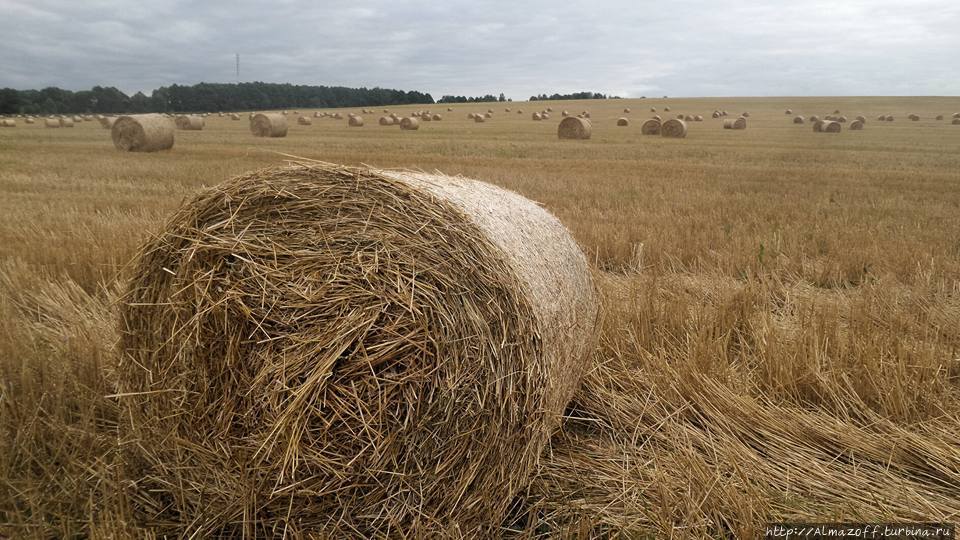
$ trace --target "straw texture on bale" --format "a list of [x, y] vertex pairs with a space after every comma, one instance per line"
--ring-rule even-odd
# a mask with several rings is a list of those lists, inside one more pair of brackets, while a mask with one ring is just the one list
[[721, 113], [718, 111], [714, 111], [712, 114], [712, 118], [716, 119], [721, 117]]
[[695, 115], [694, 117], [694, 121], [697, 122], [702, 122], [703, 120], [703, 116], [701, 115]]
[[203, 116], [194, 115], [178, 115], [175, 121], [177, 129], [186, 130], [203, 130], [205, 123]]
[[743, 117], [739, 117], [735, 119], [730, 118], [723, 121], [723, 129], [744, 130], [747, 126], [747, 119]]
[[141, 444], [147, 471], [136, 485], [161, 525], [158, 536], [237, 537], [245, 531], [284, 531], [291, 537], [471, 537], [495, 537], [513, 497], [525, 486], [586, 369], [596, 340], [597, 302], [587, 261], [562, 223], [536, 204], [502, 188], [464, 178], [304, 163], [249, 173], [202, 193], [178, 211], [156, 238], [140, 251], [121, 307], [119, 384], [124, 412], [140, 435], [165, 444]]
[[390, 126], [395, 124], [393, 117], [389, 116], [383, 116], [379, 118], [379, 125], [384, 126]]
[[558, 127], [558, 137], [561, 139], [590, 139], [592, 131], [592, 125], [589, 119], [583, 118], [568, 117], [561, 120]]
[[793, 119], [793, 123], [796, 124], [804, 124], [805, 122], [805, 120], [803, 116], [797, 116]]
[[74, 127], [74, 120], [70, 118], [60, 118], [59, 122], [61, 127], [67, 128], [71, 128]]
[[851, 130], [862, 130], [864, 126], [864, 122], [860, 120], [854, 120], [854, 121], [850, 123], [849, 128]]
[[402, 130], [419, 130], [419, 119], [412, 117], [406, 117], [401, 119], [399, 123]]
[[442, 121], [442, 116], [438, 113], [436, 113], [432, 115], [432, 121]]
[[45, 119], [44, 123], [47, 128], [60, 128], [61, 126], [60, 122], [56, 119], [52, 119], [48, 118], [49, 119]]
[[0, 127], [6, 127], [10, 128], [15, 127], [17, 126], [16, 121], [12, 119], [2, 119], [4, 120], [0, 120]]
[[151, 152], [171, 149], [174, 145], [174, 128], [169, 119], [158, 114], [146, 114], [140, 115], [121, 116], [112, 124], [111, 135], [115, 148], [123, 151], [140, 152]]
[[661, 136], [671, 138], [684, 138], [687, 134], [687, 125], [684, 120], [676, 119], [670, 119], [661, 124]]
[[301, 125], [312, 125], [312, 121], [309, 117], [305, 116], [300, 116], [298, 119], [298, 124]]
[[659, 135], [661, 130], [661, 122], [658, 118], [653, 118], [645, 121], [641, 126], [641, 134], [646, 135]]
[[536, 112], [532, 114], [532, 120], [537, 121], [543, 120], [542, 119], [542, 115], [538, 112]]
[[363, 117], [355, 115], [349, 117], [348, 122], [348, 126], [353, 127], [362, 127], [364, 124]]
[[626, 118], [622, 117], [617, 120], [617, 124], [615, 125], [623, 127], [625, 126], [629, 126], [629, 120]]
[[431, 122], [432, 120], [432, 116], [429, 114], [424, 114], [418, 117], [425, 122]]
[[250, 129], [252, 134], [257, 137], [286, 137], [288, 131], [288, 127], [286, 119], [282, 114], [272, 113], [259, 113], [254, 115], [250, 122]]
[[28, 117], [24, 119], [25, 124], [33, 124], [35, 123], [35, 119], [33, 118]]

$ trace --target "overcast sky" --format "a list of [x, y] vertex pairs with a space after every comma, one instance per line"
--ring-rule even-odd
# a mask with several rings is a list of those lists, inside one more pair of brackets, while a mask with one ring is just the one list
[[436, 99], [445, 94], [474, 95], [504, 92], [513, 99], [526, 99], [530, 94], [590, 90], [624, 96], [912, 95], [960, 95], [960, 0], [536, 0], [354, 0], [192, 1], [64, 0], [0, 0], [0, 87], [87, 89], [94, 85], [115, 86], [128, 93], [173, 84], [235, 81], [235, 52], [241, 55], [240, 80], [352, 86], [377, 86], [430, 92]]

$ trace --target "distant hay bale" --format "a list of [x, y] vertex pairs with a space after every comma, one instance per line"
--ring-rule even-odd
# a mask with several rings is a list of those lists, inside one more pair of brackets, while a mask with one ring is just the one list
[[813, 131], [820, 133], [840, 133], [842, 128], [840, 123], [838, 122], [824, 119], [813, 124]]
[[548, 120], [550, 117], [550, 113], [546, 112], [542, 112], [541, 115], [541, 119], [546, 120]]
[[316, 111], [313, 113], [313, 117], [316, 118], [320, 118], [324, 116], [318, 111]]
[[834, 110], [833, 113], [834, 115], [838, 115], [841, 114], [841, 111], [838, 109]]
[[485, 115], [486, 118], [491, 118], [493, 117], [493, 113], [488, 111]]
[[730, 118], [724, 119], [723, 124], [723, 129], [741, 130], [745, 130], [747, 126], [747, 119], [743, 117], [739, 117], [735, 119]]
[[866, 119], [864, 116], [860, 115], [859, 115], [855, 117], [855, 120], [860, 121], [865, 124], [866, 123]]
[[793, 119], [793, 123], [796, 124], [804, 124], [805, 122], [805, 120], [803, 116], [797, 116]]
[[2, 119], [4, 120], [0, 120], [0, 127], [13, 128], [17, 127], [16, 121], [13, 119]]
[[300, 125], [304, 125], [308, 126], [313, 124], [310, 118], [306, 116], [300, 116], [298, 119], [298, 124]]
[[687, 115], [682, 119], [687, 122], [692, 122], [694, 121], [694, 117], [691, 115]]
[[522, 115], [523, 114], [523, 110], [521, 109], [519, 109], [516, 111], [518, 115]]
[[[494, 109], [488, 109], [487, 114], [490, 115], [492, 115], [494, 111], [492, 110]], [[490, 116], [488, 116], [489, 119]]]
[[851, 130], [862, 130], [864, 126], [864, 122], [860, 120], [854, 120], [854, 121], [850, 123], [849, 128]]
[[44, 124], [46, 128], [60, 128], [61, 124], [59, 120], [51, 118], [47, 118], [46, 120], [45, 118]]
[[615, 125], [622, 127], [629, 126], [629, 121], [626, 117], [622, 117], [617, 120], [617, 124]]
[[222, 112], [218, 112], [218, 116], [220, 117], [224, 117], [224, 113]]
[[793, 113], [792, 109], [786, 109], [785, 111], [785, 115], [792, 115]]
[[385, 108], [382, 112], [385, 114], [389, 113], [390, 112], [389, 110]]
[[721, 113], [718, 111], [714, 111], [712, 114], [712, 118], [716, 119], [721, 117]]
[[99, 120], [99, 124], [100, 122], [102, 128], [107, 129], [112, 129], [113, 125], [115, 124], [116, 118], [103, 116]]
[[697, 122], [701, 122], [704, 120], [703, 116], [699, 115], [695, 115], [697, 116], [694, 116], [694, 121]]
[[836, 118], [835, 119], [834, 121], [841, 123], [845, 123], [847, 122], [847, 118], [844, 116], [840, 116]]
[[656, 118], [652, 118], [645, 121], [641, 126], [641, 135], [659, 135], [661, 130], [661, 121]]
[[484, 123], [486, 119], [486, 117], [482, 114], [476, 114], [474, 117], [474, 122], [477, 123]]
[[651, 107], [650, 110], [650, 112], [655, 112], [653, 113], [657, 112], [657, 109], [655, 107]]
[[920, 116], [915, 114], [910, 114], [908, 117], [909, 120], [914, 121], [918, 121], [920, 120]]
[[473, 120], [475, 118], [476, 114], [477, 113], [470, 112], [472, 113], [468, 113], [467, 117], [469, 120]]
[[745, 112], [743, 113], [742, 113], [741, 117], [748, 118], [750, 117], [750, 113], [749, 112]]
[[230, 117], [232, 121], [239, 121], [241, 118], [239, 114], [231, 114]]
[[667, 107], [664, 107], [664, 111], [669, 112], [671, 111], [669, 110], [671, 110], [669, 106], [665, 106]]
[[452, 112], [453, 110], [453, 108], [452, 107], [448, 107], [447, 110], [448, 112]]
[[550, 113], [554, 112], [553, 111], [552, 107], [547, 107], [546, 110], [546, 112]]
[[660, 115], [654, 115], [650, 118], [655, 119], [660, 122], [662, 122], [662, 119]]
[[332, 116], [333, 119], [342, 120], [343, 118], [343, 114], [339, 112], [335, 113]]
[[893, 122], [894, 120], [894, 116], [892, 115], [887, 115], [885, 119], [886, 122]]
[[631, 108], [624, 108], [623, 112], [626, 114], [629, 114], [631, 112], [630, 109]]
[[379, 118], [379, 125], [384, 126], [391, 126], [395, 124], [395, 122], [393, 118], [389, 116], [383, 116]]
[[542, 119], [542, 115], [538, 112], [536, 112], [532, 114], [532, 120], [537, 121], [541, 121]]
[[66, 128], [73, 128], [75, 123], [73, 119], [72, 118], [64, 117], [65, 118], [60, 118], [59, 122], [61, 127]]
[[682, 113], [681, 113], [677, 115], [676, 116], [675, 118], [682, 120], [686, 119], [685, 118], [685, 115]]
[[662, 137], [673, 138], [684, 138], [687, 134], [687, 125], [685, 121], [678, 119], [669, 119], [661, 125], [660, 133]]
[[35, 119], [31, 117], [28, 117], [24, 119], [25, 124], [33, 124], [35, 123]]
[[290, 113], [286, 110], [283, 110], [282, 113], [282, 115], [286, 116], [287, 115]]
[[957, 112], [952, 114], [952, 118], [956, 119], [960, 118], [960, 112]]
[[511, 108], [507, 107], [506, 109], [505, 107], [505, 112], [509, 113], [511, 112]]
[[886, 116], [884, 115], [879, 115], [877, 118], [878, 121], [886, 121]]
[[219, 184], [188, 201], [138, 253], [120, 306], [118, 384], [120, 414], [143, 434], [143, 485], [135, 486], [159, 522], [180, 521], [190, 531], [240, 533], [242, 508], [256, 508], [257, 531], [281, 531], [295, 519], [295, 531], [323, 531], [328, 538], [445, 537], [490, 538], [498, 536], [512, 502], [526, 486], [591, 361], [599, 308], [589, 264], [568, 230], [549, 211], [511, 191], [468, 178], [307, 163], [253, 172]]
[[583, 114], [583, 117], [588, 119], [591, 118], [591, 114], [589, 111], [585, 111], [581, 114]]
[[422, 121], [427, 122], [431, 122], [433, 117], [429, 114], [423, 114], [418, 118]]
[[592, 129], [592, 125], [589, 119], [581, 118], [568, 117], [562, 119], [558, 127], [558, 138], [563, 139], [585, 140], [591, 138]]
[[821, 119], [816, 115], [811, 115], [808, 120], [810, 121], [808, 122], [814, 123], [819, 122]]
[[953, 118], [951, 124], [954, 125], [960, 125], [960, 117], [956, 117], [958, 118]]
[[180, 115], [176, 117], [175, 122], [177, 129], [184, 130], [200, 130], [204, 129], [205, 121], [203, 117], [196, 115]]
[[286, 137], [288, 130], [286, 118], [283, 115], [275, 113], [259, 113], [254, 115], [250, 123], [250, 129], [252, 134], [257, 137], [271, 137], [273, 138]]
[[141, 152], [153, 152], [163, 150], [168, 150], [174, 146], [174, 128], [169, 119], [157, 114], [121, 116], [113, 123], [111, 130], [111, 137], [115, 147], [120, 151]]
[[568, 110], [563, 110], [561, 113], [562, 117], [566, 117], [570, 115], [569, 114]]
[[401, 130], [419, 130], [419, 120], [414, 117], [405, 117], [400, 120], [400, 124]]
[[364, 121], [361, 116], [353, 115], [348, 120], [348, 127], [361, 127], [364, 125]]
[[944, 116], [942, 115], [938, 115], [937, 117], [936, 115], [936, 120], [940, 121], [944, 120]]
[[442, 116], [438, 113], [436, 113], [432, 115], [432, 121], [442, 121]]

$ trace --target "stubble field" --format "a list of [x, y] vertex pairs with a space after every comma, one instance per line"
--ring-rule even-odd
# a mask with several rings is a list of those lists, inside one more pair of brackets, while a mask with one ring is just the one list
[[[203, 131], [178, 131], [172, 152], [121, 154], [95, 121], [69, 129], [45, 129], [41, 123], [0, 130], [0, 533], [15, 537], [146, 534], [137, 512], [137, 491], [120, 448], [137, 444], [118, 436], [122, 422], [114, 392], [115, 300], [125, 264], [177, 206], [200, 189], [252, 169], [280, 164], [290, 155], [336, 163], [442, 171], [497, 183], [543, 204], [569, 228], [591, 260], [603, 303], [602, 334], [591, 370], [527, 490], [503, 533], [678, 537], [756, 536], [770, 520], [960, 520], [960, 128], [949, 120], [960, 107], [958, 98], [719, 98], [480, 104], [428, 107], [444, 117], [411, 133], [377, 125], [380, 109], [359, 129], [343, 121], [316, 117], [312, 126], [291, 125], [286, 139], [256, 139], [250, 135], [245, 114], [239, 122], [211, 115]], [[864, 131], [821, 134], [783, 114], [787, 107], [798, 115], [861, 114], [868, 118]], [[701, 114], [684, 140], [639, 135], [652, 106], [666, 119], [678, 113]], [[592, 112], [593, 136], [589, 141], [559, 141], [555, 131], [563, 110]], [[751, 115], [746, 131], [725, 130], [709, 114], [717, 108]], [[479, 125], [465, 115], [489, 109], [494, 117]], [[550, 106], [552, 119], [534, 123], [529, 114]], [[387, 107], [402, 115], [427, 106]], [[880, 113], [896, 116], [893, 123], [875, 121]], [[630, 118], [630, 127], [615, 127], [620, 116]]]

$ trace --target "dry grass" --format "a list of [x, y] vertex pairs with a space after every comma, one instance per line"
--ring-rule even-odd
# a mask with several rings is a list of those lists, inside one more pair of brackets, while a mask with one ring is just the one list
[[[0, 533], [13, 537], [143, 537], [152, 533], [137, 516], [154, 503], [131, 483], [142, 464], [117, 448], [137, 448], [138, 438], [117, 439], [121, 420], [116, 373], [115, 280], [140, 245], [160, 231], [165, 218], [198, 189], [251, 169], [283, 162], [272, 150], [343, 163], [442, 170], [494, 182], [542, 203], [562, 220], [587, 252], [602, 292], [603, 324], [593, 366], [568, 412], [569, 420], [542, 455], [530, 488], [517, 497], [505, 527], [530, 534], [689, 537], [752, 536], [768, 519], [916, 519], [957, 521], [960, 458], [960, 223], [955, 218], [960, 202], [960, 128], [932, 119], [960, 108], [955, 98], [862, 98], [673, 100], [673, 107], [686, 111], [751, 110], [750, 130], [735, 133], [721, 129], [719, 118], [696, 124], [682, 141], [640, 136], [639, 128], [614, 126], [624, 107], [663, 107], [663, 101], [557, 104], [574, 111], [589, 106], [596, 122], [592, 139], [572, 146], [556, 139], [556, 125], [512, 114], [480, 127], [465, 119], [469, 104], [412, 135], [396, 130], [355, 130], [338, 121], [319, 130], [293, 125], [287, 138], [252, 140], [244, 124], [213, 116], [200, 132], [180, 132], [173, 151], [149, 154], [117, 153], [100, 125], [87, 121], [70, 130], [45, 130], [42, 123], [0, 131], [0, 208], [0, 515]], [[840, 108], [851, 115], [921, 115], [920, 122], [883, 122], [861, 132], [824, 137], [784, 116], [786, 106], [805, 117]], [[406, 116], [416, 107], [395, 107]]]

